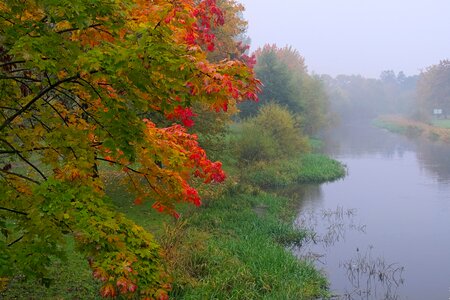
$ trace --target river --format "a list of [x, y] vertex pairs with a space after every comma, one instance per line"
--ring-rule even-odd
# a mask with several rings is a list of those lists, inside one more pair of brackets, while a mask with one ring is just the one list
[[319, 186], [293, 188], [292, 194], [298, 193], [302, 199], [296, 224], [310, 228], [317, 233], [309, 239], [308, 243], [293, 251], [300, 257], [308, 257], [326, 274], [330, 281], [332, 293], [336, 295], [335, 299], [450, 299], [450, 145], [428, 140], [411, 139], [360, 123], [354, 123], [334, 130], [326, 135], [326, 152], [347, 166], [348, 174], [344, 179]]

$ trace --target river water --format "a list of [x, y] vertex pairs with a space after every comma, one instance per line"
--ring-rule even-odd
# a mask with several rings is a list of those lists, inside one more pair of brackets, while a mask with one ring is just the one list
[[336, 295], [336, 299], [450, 299], [450, 145], [428, 140], [411, 139], [363, 124], [351, 124], [334, 130], [326, 136], [326, 152], [346, 165], [349, 173], [344, 179], [319, 186], [293, 188], [291, 195], [298, 193], [302, 199], [296, 224], [308, 227], [317, 233], [309, 238], [309, 242], [293, 251], [300, 257], [311, 259], [329, 278], [332, 292]]

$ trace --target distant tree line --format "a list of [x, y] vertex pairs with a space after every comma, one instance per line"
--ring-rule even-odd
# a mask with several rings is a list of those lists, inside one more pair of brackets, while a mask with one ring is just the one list
[[331, 110], [336, 113], [337, 117], [342, 121], [354, 119], [372, 119], [383, 114], [401, 114], [410, 115], [415, 112], [415, 101], [416, 87], [418, 76], [407, 76], [402, 72], [396, 73], [391, 70], [381, 72], [379, 79], [367, 78], [360, 75], [340, 75], [334, 78], [328, 75], [322, 75], [320, 78], [326, 88], [329, 98]]

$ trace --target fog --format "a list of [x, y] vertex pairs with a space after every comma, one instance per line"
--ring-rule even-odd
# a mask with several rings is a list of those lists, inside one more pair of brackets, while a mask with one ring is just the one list
[[275, 43], [279, 46], [290, 45], [299, 50], [305, 58], [310, 71], [321, 74], [328, 74], [334, 76], [340, 74], [358, 74], [368, 77], [377, 78], [382, 70], [404, 71], [406, 75], [418, 74], [421, 70], [450, 56], [450, 44], [447, 39], [450, 34], [450, 22], [447, 15], [450, 10], [450, 1], [444, 0], [379, 0], [375, 1], [359, 0], [282, 0], [278, 1], [260, 0], [239, 0], [245, 7], [244, 17], [249, 21], [248, 33], [252, 41], [252, 50], [268, 43]]

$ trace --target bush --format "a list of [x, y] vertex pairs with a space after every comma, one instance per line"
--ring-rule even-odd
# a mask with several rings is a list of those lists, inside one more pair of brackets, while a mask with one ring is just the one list
[[308, 140], [302, 133], [295, 121], [294, 117], [287, 109], [275, 104], [267, 104], [261, 108], [257, 116], [242, 122], [240, 136], [237, 141], [236, 145], [239, 159], [242, 164], [247, 165], [257, 162], [264, 161], [270, 161], [294, 156], [309, 150]]

